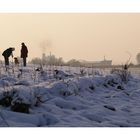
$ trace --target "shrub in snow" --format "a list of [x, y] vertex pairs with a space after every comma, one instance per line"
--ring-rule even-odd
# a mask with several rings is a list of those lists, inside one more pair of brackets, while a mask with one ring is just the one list
[[4, 97], [0, 99], [0, 105], [7, 107], [11, 105], [12, 98], [9, 96], [4, 96]]
[[122, 85], [118, 85], [117, 88], [117, 89], [124, 90], [124, 87]]
[[130, 72], [128, 70], [124, 69], [120, 70], [121, 69], [112, 69], [111, 72], [111, 74], [115, 74], [120, 77], [120, 80], [121, 78], [122, 82], [127, 83], [130, 79], [132, 77]]
[[64, 84], [64, 82], [60, 81], [61, 82], [57, 82], [49, 86], [53, 86], [50, 88], [50, 92], [55, 95], [57, 96], [61, 95], [65, 95], [65, 94], [67, 90], [67, 86], [68, 85]]
[[24, 87], [19, 86], [16, 90], [17, 90], [12, 99], [11, 106], [11, 110], [18, 112], [29, 113], [29, 110], [31, 107], [38, 106], [42, 103], [46, 102], [46, 97], [44, 96], [45, 95], [32, 89], [28, 87], [22, 86]]
[[94, 81], [90, 78], [87, 78], [83, 77], [85, 78], [80, 78], [77, 82], [77, 84], [79, 88], [79, 90], [82, 90], [80, 91], [85, 90], [91, 92], [93, 92], [94, 88], [95, 90], [95, 85]]
[[60, 95], [64, 96], [77, 95], [78, 93], [78, 88], [75, 82], [70, 80], [66, 81], [60, 81], [54, 84], [53, 85], [53, 86], [50, 90], [51, 93], [57, 95], [57, 96]]
[[3, 89], [5, 90], [1, 92], [0, 95], [0, 105], [7, 107], [11, 105], [12, 99], [15, 93], [15, 90], [13, 89], [8, 88], [10, 89]]
[[85, 76], [87, 74], [85, 70], [86, 69], [80, 69], [80, 74], [81, 76]]
[[39, 77], [37, 78], [39, 78], [46, 81], [47, 80], [49, 79], [49, 75], [47, 71], [41, 71], [37, 74], [39, 74]]
[[29, 113], [29, 110], [30, 104], [26, 104], [21, 102], [20, 103], [16, 102], [11, 106], [11, 110], [16, 112]]
[[46, 98], [44, 94], [34, 92], [34, 106], [38, 106], [42, 103], [46, 102], [48, 98]]
[[104, 84], [102, 84], [106, 87], [114, 87], [114, 88], [123, 90], [124, 89], [123, 84], [123, 82], [119, 75], [113, 74], [109, 75], [108, 74], [105, 78]]
[[70, 80], [66, 81], [65, 83], [67, 87], [66, 95], [77, 95], [79, 91], [78, 92], [78, 87], [76, 83], [74, 81]]
[[19, 86], [21, 87], [19, 87], [16, 89], [16, 93], [14, 95], [12, 99], [11, 106], [11, 110], [14, 111], [18, 112], [29, 113], [29, 108], [31, 105], [31, 100], [33, 97], [31, 93], [30, 92], [29, 88], [23, 87]]
[[95, 89], [94, 85], [91, 85], [88, 87], [92, 90], [94, 90]]
[[3, 84], [1, 85], [5, 84], [2, 82], [7, 82], [10, 86], [10, 84], [14, 84], [17, 80], [15, 78], [8, 76], [4, 76], [3, 74], [3, 78], [2, 76], [0, 80], [0, 85]]
[[54, 93], [64, 96], [77, 95], [79, 95], [79, 92], [84, 90], [85, 92], [85, 90], [91, 92], [93, 92], [95, 88], [95, 81], [92, 79], [88, 77], [89, 78], [84, 77], [86, 78], [70, 79], [69, 79], [62, 81], [58, 82], [55, 84], [53, 84], [53, 86], [51, 90], [51, 91], [54, 95]]
[[5, 88], [10, 86], [11, 85], [9, 81], [2, 79], [0, 79], [0, 87], [1, 87]]
[[21, 86], [17, 86], [14, 88], [10, 88], [6, 90], [1, 91], [0, 94], [0, 105], [7, 107], [10, 106], [11, 110], [16, 112], [29, 113], [29, 108], [33, 106], [38, 106], [39, 104], [45, 102], [41, 99], [43, 98], [41, 94], [33, 93], [29, 87]]
[[101, 76], [103, 76], [102, 72], [98, 70], [95, 70], [94, 73], [94, 75]]
[[13, 85], [12, 82], [13, 84], [16, 80], [13, 78], [5, 76], [3, 76], [0, 80], [0, 85], [2, 89], [3, 87], [3, 90], [1, 90], [0, 95], [0, 105], [7, 107], [10, 106], [12, 99], [13, 94], [14, 96], [15, 91], [13, 87], [11, 86]]
[[131, 77], [131, 76], [130, 72], [129, 72], [125, 70], [123, 70], [119, 75], [123, 82], [127, 83]]
[[54, 78], [58, 79], [59, 80], [65, 79], [66, 78], [71, 77], [73, 76], [61, 70], [56, 70], [58, 69], [54, 70]]

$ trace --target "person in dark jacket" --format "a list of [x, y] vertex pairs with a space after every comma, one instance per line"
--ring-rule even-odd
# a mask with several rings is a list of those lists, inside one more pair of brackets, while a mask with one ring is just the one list
[[9, 57], [12, 56], [13, 58], [13, 53], [12, 52], [16, 49], [14, 48], [9, 48], [5, 50], [2, 54], [4, 57], [5, 62], [5, 66], [8, 66], [9, 64]]
[[26, 59], [28, 56], [28, 51], [27, 46], [23, 43], [21, 43], [22, 47], [21, 45], [21, 58], [23, 58], [23, 66], [26, 66]]

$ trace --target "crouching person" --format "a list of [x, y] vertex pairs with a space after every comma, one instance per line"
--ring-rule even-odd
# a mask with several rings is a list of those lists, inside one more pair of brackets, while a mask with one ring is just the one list
[[[4, 58], [5, 62], [5, 65], [6, 67], [9, 66], [9, 57], [12, 56], [13, 58], [13, 51], [16, 49], [14, 48], [9, 48], [5, 50], [2, 54]], [[6, 68], [6, 70], [7, 70], [7, 69]]]

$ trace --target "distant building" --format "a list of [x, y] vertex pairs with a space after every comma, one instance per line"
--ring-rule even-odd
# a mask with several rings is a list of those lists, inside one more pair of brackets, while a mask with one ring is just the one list
[[112, 64], [112, 60], [102, 60], [104, 61], [95, 62], [94, 61], [92, 65], [94, 66], [107, 67], [111, 66]]
[[108, 67], [112, 66], [112, 60], [106, 60], [104, 56], [104, 60], [100, 61], [85, 61], [81, 62], [86, 66], [91, 67]]

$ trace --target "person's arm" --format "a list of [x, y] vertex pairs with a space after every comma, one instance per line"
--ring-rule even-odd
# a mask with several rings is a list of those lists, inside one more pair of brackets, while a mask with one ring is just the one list
[[11, 55], [12, 59], [13, 57], [13, 52]]

